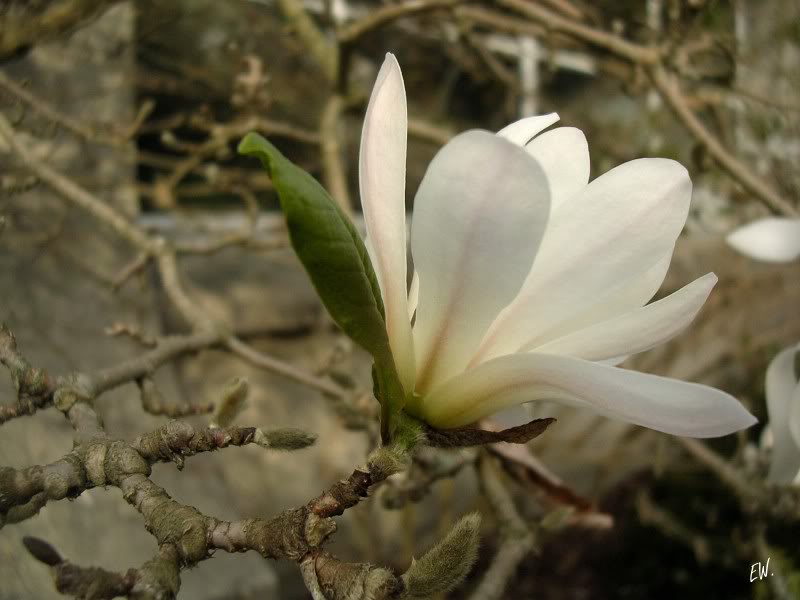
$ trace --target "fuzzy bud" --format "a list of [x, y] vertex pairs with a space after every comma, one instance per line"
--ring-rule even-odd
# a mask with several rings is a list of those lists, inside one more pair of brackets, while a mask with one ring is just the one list
[[298, 429], [292, 428], [283, 428], [264, 431], [257, 428], [253, 441], [263, 447], [273, 449], [290, 451], [305, 448], [313, 444], [316, 441], [317, 435]]
[[222, 393], [222, 398], [214, 418], [215, 425], [219, 427], [228, 427], [241, 412], [249, 392], [249, 383], [247, 379], [243, 377], [236, 377], [227, 383]]
[[31, 555], [39, 561], [50, 566], [55, 566], [63, 562], [63, 559], [55, 548], [47, 542], [39, 538], [31, 536], [25, 536], [22, 540], [23, 544]]
[[478, 553], [480, 524], [481, 520], [479, 513], [473, 513], [461, 518], [443, 540], [433, 547], [418, 560], [413, 560], [408, 570], [402, 577], [406, 587], [406, 598], [426, 598], [446, 593], [461, 583], [468, 574], [476, 561]]

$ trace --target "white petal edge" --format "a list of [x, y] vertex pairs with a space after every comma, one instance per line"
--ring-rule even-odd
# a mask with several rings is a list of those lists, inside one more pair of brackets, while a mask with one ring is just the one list
[[790, 425], [792, 409], [791, 404], [798, 382], [794, 369], [795, 355], [800, 349], [800, 343], [785, 349], [777, 354], [768, 367], [766, 375], [766, 392], [767, 408], [773, 439], [773, 451], [768, 480], [777, 483], [791, 483], [800, 469], [800, 448], [793, 437]]
[[776, 217], [769, 217], [754, 221], [737, 229], [727, 236], [726, 240], [728, 244], [741, 253], [752, 258], [760, 261], [781, 263], [794, 261], [800, 257], [800, 219], [795, 219]]
[[560, 117], [557, 113], [549, 113], [551, 114], [527, 117], [510, 124], [496, 133], [506, 139], [519, 146], [526, 146], [534, 137], [545, 129], [558, 121]]
[[555, 212], [562, 204], [581, 191], [588, 184], [590, 173], [590, 159], [587, 141], [582, 131], [573, 127], [560, 127], [535, 136], [524, 148], [538, 161], [547, 175], [551, 194], [551, 215]]
[[549, 195], [546, 177], [536, 161], [521, 148], [490, 132], [474, 130], [458, 135], [440, 150], [430, 165], [416, 195], [411, 236], [411, 245], [415, 268], [419, 275], [419, 299], [413, 332], [417, 369], [416, 391], [421, 394], [437, 383], [463, 370], [489, 325], [498, 313], [517, 293], [531, 266], [546, 225], [549, 209]]
[[640, 308], [653, 298], [663, 282], [671, 261], [673, 249], [671, 249], [653, 265], [607, 288], [594, 297], [591, 305], [575, 313], [547, 331], [546, 335], [541, 337], [539, 341], [542, 345], [580, 330]]
[[538, 345], [554, 338], [550, 332], [565, 322], [589, 310], [594, 302], [633, 273], [643, 272], [657, 264], [670, 252], [687, 218], [692, 186], [687, 170], [677, 162], [666, 159], [638, 159], [619, 166], [593, 181], [552, 216], [534, 264], [519, 294], [492, 325], [471, 364], [478, 364], [490, 358], [516, 352], [524, 346]]
[[410, 322], [413, 318], [418, 304], [419, 296], [419, 276], [415, 268], [409, 288], [408, 297], [408, 316]]
[[425, 420], [434, 427], [447, 428], [462, 426], [509, 406], [535, 400], [548, 400], [589, 409], [604, 416], [676, 435], [691, 437], [714, 437], [726, 435], [754, 424], [756, 420], [736, 399], [722, 391], [710, 387], [557, 355], [527, 353], [500, 357], [461, 374], [435, 389], [424, 401], [423, 411]]
[[645, 351], [671, 339], [690, 324], [704, 304], [717, 281], [716, 275], [709, 273], [668, 296], [648, 305], [590, 326], [535, 348], [524, 348], [535, 352], [565, 355], [592, 361], [615, 360], [624, 355], [630, 355]]
[[404, 85], [399, 65], [393, 54], [387, 54], [376, 80], [368, 106], [362, 131], [359, 164], [359, 176], [362, 208], [370, 247], [369, 251], [382, 293], [388, 335], [398, 374], [407, 393], [413, 388], [414, 372], [413, 344], [408, 316], [408, 302], [406, 285], [407, 257], [405, 214], [405, 191], [407, 124], [407, 112]]
[[800, 382], [795, 387], [793, 395], [790, 401], [790, 406], [789, 427], [796, 446], [800, 453]]

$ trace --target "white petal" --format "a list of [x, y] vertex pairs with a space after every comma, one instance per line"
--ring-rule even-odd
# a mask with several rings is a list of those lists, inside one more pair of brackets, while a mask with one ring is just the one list
[[789, 262], [800, 258], [800, 219], [794, 219], [775, 217], [771, 217], [758, 220], [738, 228], [726, 238], [728, 243], [738, 251], [754, 259], [769, 262]]
[[551, 215], [565, 201], [577, 194], [588, 184], [590, 172], [590, 161], [587, 141], [582, 131], [572, 127], [560, 127], [553, 130], [545, 132], [537, 136], [526, 146], [526, 150], [540, 163], [547, 176], [551, 194]]
[[795, 355], [800, 349], [800, 344], [781, 351], [771, 362], [766, 372], [766, 393], [767, 407], [773, 438], [773, 452], [769, 480], [780, 483], [790, 483], [794, 478], [800, 469], [800, 448], [794, 438], [790, 427], [792, 410], [791, 404], [798, 382], [794, 369]]
[[547, 400], [590, 409], [604, 416], [677, 435], [693, 437], [712, 437], [725, 435], [750, 426], [757, 421], [737, 400], [722, 391], [706, 386], [618, 368], [564, 356], [527, 353], [499, 357], [461, 374], [435, 389], [423, 402], [423, 418], [433, 426], [445, 428], [463, 426], [508, 406], [534, 400]]
[[511, 124], [500, 130], [497, 134], [520, 146], [524, 146], [534, 138], [539, 133], [559, 120], [559, 115], [556, 113], [529, 117], [521, 119]]
[[415, 268], [411, 281], [408, 294], [408, 310], [409, 322], [413, 319], [418, 304], [419, 294], [419, 275]]
[[539, 343], [543, 344], [611, 318], [619, 316], [642, 307], [653, 297], [660, 287], [668, 270], [674, 249], [670, 250], [652, 266], [637, 273], [632, 273], [629, 277], [609, 286], [595, 296], [590, 305], [566, 318], [559, 324], [549, 328], [546, 335], [540, 336]]
[[433, 159], [416, 195], [411, 241], [414, 264], [419, 276], [419, 299], [414, 330], [414, 342], [417, 361], [417, 392], [422, 393], [436, 383], [463, 369], [489, 325], [499, 312], [517, 293], [530, 268], [546, 224], [549, 207], [549, 196], [546, 178], [538, 164], [521, 148], [500, 137], [485, 131], [470, 131], [455, 137]]
[[670, 253], [687, 217], [692, 185], [686, 169], [677, 162], [665, 159], [639, 159], [619, 166], [590, 183], [582, 192], [560, 208], [551, 218], [534, 265], [519, 294], [493, 324], [472, 364], [494, 357], [515, 352], [523, 346], [533, 346], [552, 338], [551, 332], [568, 320], [588, 311], [596, 301], [637, 273], [643, 273], [663, 263], [664, 257]]
[[790, 404], [789, 427], [796, 446], [800, 453], [800, 382], [795, 387], [793, 395]]
[[405, 215], [405, 182], [407, 127], [407, 115], [405, 93], [401, 71], [393, 55], [387, 54], [377, 78], [367, 110], [361, 140], [359, 172], [362, 208], [364, 215], [370, 254], [382, 293], [388, 334], [398, 373], [407, 392], [413, 388], [414, 374], [413, 347], [408, 312], [406, 283], [407, 261]]
[[[566, 355], [593, 361], [604, 361], [645, 351], [669, 340], [689, 325], [705, 302], [717, 280], [713, 273], [709, 273], [659, 301], [598, 323], [535, 348], [536, 352]], [[522, 348], [527, 351], [534, 348]]]

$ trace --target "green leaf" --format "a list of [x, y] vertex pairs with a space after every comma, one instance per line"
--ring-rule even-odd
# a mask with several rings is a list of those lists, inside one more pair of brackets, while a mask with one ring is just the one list
[[404, 401], [389, 344], [380, 289], [365, 246], [360, 235], [347, 216], [319, 183], [309, 174], [291, 162], [273, 145], [259, 134], [250, 132], [241, 142], [238, 149], [240, 154], [258, 157], [267, 171], [277, 192], [286, 219], [292, 246], [308, 273], [322, 301], [334, 320], [345, 333], [374, 357], [381, 389], [379, 398], [383, 405], [383, 427], [388, 429], [390, 417], [402, 408]]
[[323, 187], [309, 174], [284, 157], [271, 143], [256, 133], [250, 133], [240, 143], [239, 152], [246, 155], [257, 156], [269, 173], [279, 197], [282, 209], [285, 215], [292, 244], [298, 256], [305, 267], [320, 297], [333, 318], [346, 334], [374, 356], [380, 356], [388, 345], [383, 306], [379, 287], [363, 241], [351, 222]]

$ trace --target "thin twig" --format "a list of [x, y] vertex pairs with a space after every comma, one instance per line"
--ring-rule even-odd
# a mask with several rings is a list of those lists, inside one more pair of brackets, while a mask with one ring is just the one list
[[400, 18], [442, 8], [450, 8], [457, 5], [460, 0], [408, 0], [398, 3], [388, 4], [371, 11], [364, 17], [340, 29], [336, 35], [340, 43], [352, 45], [359, 39], [368, 33], [376, 30]]
[[623, 58], [642, 65], [656, 65], [661, 59], [661, 51], [657, 48], [645, 46], [628, 41], [614, 34], [585, 25], [567, 17], [557, 14], [535, 3], [522, 0], [497, 0], [497, 4], [518, 12], [543, 25], [550, 31], [563, 33], [580, 39], [596, 47], [601, 48]]
[[88, 126], [82, 122], [62, 113], [10, 78], [2, 71], [0, 71], [0, 86], [24, 102], [47, 119], [59, 125], [68, 131], [88, 141], [115, 147], [122, 147], [129, 143], [129, 138], [124, 136], [109, 134]]
[[347, 397], [347, 393], [344, 389], [332, 382], [314, 375], [262, 353], [235, 337], [230, 337], [225, 340], [224, 344], [232, 353], [244, 359], [252, 365], [283, 375], [322, 392], [336, 399], [342, 399]]
[[520, 516], [510, 493], [506, 488], [491, 458], [486, 457], [479, 464], [480, 483], [484, 492], [500, 522], [500, 546], [483, 578], [470, 597], [470, 600], [498, 600], [504, 597], [505, 592], [520, 564], [535, 549], [536, 537]]
[[319, 65], [327, 79], [331, 82], [335, 82], [339, 71], [338, 64], [339, 60], [337, 47], [329, 41], [323, 32], [319, 29], [305, 9], [302, 0], [278, 0], [277, 4], [289, 23], [290, 27], [295, 31]]
[[94, 195], [59, 173], [42, 161], [33, 156], [25, 146], [21, 143], [7, 119], [0, 113], [0, 134], [26, 166], [53, 189], [110, 227], [119, 235], [144, 251], [153, 252], [156, 247], [155, 243], [136, 227], [108, 204], [98, 200]]
[[414, 136], [420, 139], [431, 142], [440, 146], [443, 146], [458, 133], [449, 127], [436, 124], [420, 118], [413, 117], [409, 117], [408, 122], [408, 132], [409, 136]]
[[57, 192], [108, 225], [141, 251], [155, 256], [158, 270], [167, 296], [184, 319], [197, 331], [204, 332], [216, 339], [224, 340], [224, 346], [235, 354], [260, 367], [272, 371], [319, 390], [335, 398], [344, 398], [347, 394], [338, 386], [279, 360], [259, 352], [233, 336], [223, 336], [226, 327], [213, 321], [187, 292], [178, 268], [175, 251], [163, 238], [151, 238], [135, 224], [127, 220], [110, 206], [88, 191], [33, 157], [18, 141], [14, 132], [7, 120], [0, 114], [0, 133], [24, 162], [26, 166]]
[[763, 181], [746, 165], [728, 151], [717, 137], [706, 128], [687, 104], [676, 77], [668, 73], [664, 67], [657, 65], [649, 70], [654, 85], [678, 118], [724, 170], [747, 190], [760, 199], [774, 211], [787, 216], [800, 216], [798, 209], [772, 189]]
[[352, 205], [348, 188], [346, 167], [343, 158], [341, 119], [344, 101], [341, 96], [334, 94], [329, 97], [323, 109], [320, 121], [320, 151], [325, 185], [332, 197], [344, 212], [349, 215], [352, 211]]

